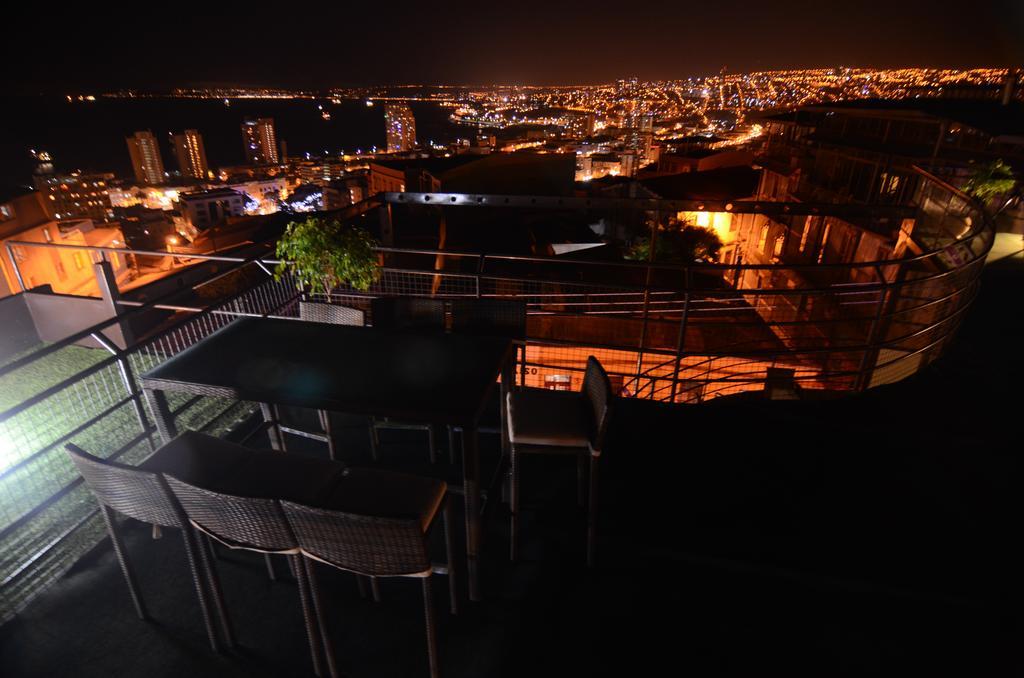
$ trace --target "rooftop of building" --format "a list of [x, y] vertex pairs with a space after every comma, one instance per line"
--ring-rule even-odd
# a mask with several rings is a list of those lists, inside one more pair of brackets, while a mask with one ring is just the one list
[[934, 98], [922, 98], [904, 99], [863, 99], [806, 107], [811, 111], [854, 111], [889, 114], [923, 118], [936, 118], [966, 125], [995, 136], [1024, 136], [1024, 103], [1015, 100], [1003, 106], [1000, 101], [980, 99]]
[[240, 197], [241, 193], [231, 188], [224, 187], [188, 193], [184, 193], [179, 196], [179, 200], [183, 202], [191, 202], [204, 200], [221, 197]]
[[751, 167], [739, 166], [696, 172], [688, 172], [654, 177], [639, 180], [643, 186], [663, 199], [690, 200], [729, 200], [747, 198], [753, 196], [757, 189], [761, 171]]
[[17, 185], [0, 185], [0, 204], [5, 204], [35, 192], [36, 189], [27, 186]]

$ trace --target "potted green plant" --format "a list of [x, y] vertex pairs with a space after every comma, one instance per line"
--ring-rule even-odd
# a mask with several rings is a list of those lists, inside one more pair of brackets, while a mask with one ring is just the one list
[[344, 225], [339, 221], [310, 217], [303, 221], [289, 223], [277, 244], [276, 253], [281, 262], [275, 269], [275, 278], [279, 280], [284, 274], [289, 272], [296, 276], [303, 292], [310, 293], [323, 292], [330, 303], [332, 290], [340, 285], [345, 284], [357, 290], [366, 291], [380, 276], [376, 240], [362, 228]]

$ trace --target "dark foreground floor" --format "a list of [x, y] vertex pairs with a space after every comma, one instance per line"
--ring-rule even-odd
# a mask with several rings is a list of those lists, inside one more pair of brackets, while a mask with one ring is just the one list
[[[582, 568], [582, 517], [574, 506], [574, 469], [555, 460], [531, 460], [523, 478], [533, 510], [525, 528], [524, 560], [512, 566], [506, 559], [506, 515], [500, 505], [490, 512], [485, 547], [485, 600], [452, 619], [445, 610], [444, 578], [435, 591], [441, 615], [443, 672], [448, 676], [617, 675], [1009, 676], [1024, 673], [1020, 542], [1024, 475], [1019, 458], [1024, 406], [1018, 387], [1024, 380], [1024, 260], [1018, 256], [987, 268], [983, 290], [951, 352], [933, 369], [905, 382], [836, 402], [732, 403], [682, 409], [628, 400], [617, 411], [603, 468], [600, 568]], [[145, 529], [135, 529], [129, 543], [156, 623], [136, 621], [109, 546], [103, 545], [0, 632], [0, 673], [4, 676], [279, 676], [311, 674], [295, 589], [280, 562], [281, 581], [269, 582], [258, 558], [230, 553], [219, 565], [243, 650], [235, 656], [216, 656], [207, 648], [176, 534], [153, 542]], [[322, 571], [335, 645], [343, 669], [352, 676], [426, 676], [421, 606], [415, 581], [386, 582], [382, 604], [361, 599], [350, 576]], [[446, 467], [427, 468], [425, 452], [407, 439], [388, 448], [389, 462], [443, 474]], [[365, 460], [365, 433], [354, 427], [347, 452], [355, 463]]]

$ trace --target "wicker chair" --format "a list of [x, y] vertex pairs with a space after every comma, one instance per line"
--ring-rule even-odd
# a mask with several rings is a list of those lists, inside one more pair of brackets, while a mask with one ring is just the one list
[[410, 297], [381, 297], [371, 300], [371, 317], [373, 326], [386, 329], [444, 332], [446, 323], [445, 304], [444, 300]]
[[[276, 499], [243, 497], [220, 493], [198, 487], [171, 476], [166, 476], [166, 481], [186, 514], [192, 526], [229, 548], [253, 551], [265, 554], [280, 554], [288, 556], [297, 580], [302, 610], [315, 674], [322, 676], [321, 645], [327, 638], [319, 631], [322, 613], [307, 576], [307, 564], [299, 555], [299, 545]], [[327, 659], [330, 675], [334, 676], [333, 653], [327, 648], [322, 648]]]
[[[519, 357], [516, 362], [521, 365], [525, 363], [526, 315], [526, 305], [524, 301], [505, 299], [459, 299], [451, 302], [451, 332], [479, 336], [501, 337], [510, 339], [515, 343]], [[500, 411], [501, 405], [499, 396], [488, 408], [488, 416], [497, 417], [486, 421], [478, 430], [491, 433], [500, 433]], [[462, 431], [460, 427], [449, 427], [448, 431], [451, 462], [457, 462], [455, 434]]]
[[[318, 440], [327, 444], [330, 457], [333, 461], [337, 457], [334, 443], [330, 413], [324, 410], [306, 410], [295, 407], [269, 406], [276, 410], [277, 427], [281, 433]], [[362, 327], [365, 323], [365, 315], [362, 310], [328, 303], [305, 301], [299, 301], [300, 319], [304, 321]], [[315, 411], [315, 421], [312, 415]], [[283, 435], [279, 440], [283, 441]]]
[[[578, 499], [582, 505], [584, 494], [588, 494], [587, 563], [592, 567], [595, 561], [598, 476], [598, 466], [607, 426], [612, 398], [612, 390], [607, 374], [597, 359], [589, 356], [581, 393], [530, 388], [511, 391], [507, 399], [509, 435], [511, 444], [510, 465], [511, 559], [518, 557], [518, 545], [520, 498], [520, 456], [524, 454], [573, 454], [577, 456], [578, 482]], [[589, 456], [589, 493], [585, 491], [586, 462]]]
[[[374, 328], [444, 333], [446, 320], [445, 304], [444, 300], [408, 297], [383, 297], [373, 299], [371, 303], [371, 315]], [[409, 422], [401, 422], [389, 419], [371, 418], [370, 431], [372, 458], [377, 462], [380, 444], [379, 429], [423, 430], [427, 432], [430, 458], [431, 463], [436, 463], [436, 450], [435, 429], [433, 425]]]
[[[328, 508], [318, 508], [282, 501], [283, 510], [305, 556], [314, 597], [318, 596], [314, 562], [320, 562], [339, 569], [371, 577], [415, 577], [421, 579], [424, 601], [429, 668], [432, 678], [439, 676], [436, 627], [432, 594], [432, 573], [448, 573], [451, 612], [457, 614], [457, 593], [454, 553], [451, 539], [452, 516], [445, 483], [437, 480], [367, 469], [352, 469], [327, 503]], [[428, 538], [438, 514], [442, 514], [446, 540], [448, 567], [434, 567], [429, 559]], [[323, 623], [324, 645], [328, 649], [327, 628]]]
[[328, 303], [307, 301], [299, 301], [299, 308], [300, 319], [304, 321], [343, 325], [360, 326], [365, 325], [365, 315], [362, 310]]
[[520, 342], [526, 339], [526, 305], [524, 301], [505, 299], [459, 299], [451, 302], [451, 328], [453, 332], [483, 336], [496, 336], [505, 337]]
[[233, 633], [224, 606], [218, 579], [213, 569], [208, 544], [197, 537], [161, 474], [165, 471], [178, 473], [198, 481], [209, 480], [229, 472], [242, 458], [237, 447], [227, 443], [217, 450], [218, 454], [208, 454], [206, 437], [185, 433], [161, 448], [140, 466], [134, 467], [98, 458], [72, 444], [66, 445], [66, 450], [87, 485], [98, 501], [117, 558], [139, 618], [149, 618], [135, 575], [128, 558], [114, 512], [160, 527], [180, 529], [190, 570], [210, 643], [216, 652], [220, 646], [210, 609], [211, 603], [216, 609], [225, 644], [231, 648], [234, 644]]

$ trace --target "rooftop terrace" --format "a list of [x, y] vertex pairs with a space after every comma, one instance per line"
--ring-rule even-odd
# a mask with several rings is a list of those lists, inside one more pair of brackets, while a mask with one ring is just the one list
[[[574, 502], [563, 500], [574, 469], [533, 465], [525, 563], [507, 563], [502, 503], [488, 502], [485, 600], [456, 619], [442, 619], [445, 671], [451, 675], [520, 675], [551, 654], [556, 670], [589, 673], [662, 658], [664, 649], [694, 637], [694, 667], [726, 660], [740, 674], [756, 666], [736, 657], [734, 639], [754, 650], [749, 657], [793, 658], [792, 634], [809, 634], [814, 650], [797, 662], [833, 661], [851, 652], [848, 638], [869, 616], [855, 592], [868, 591], [896, 630], [898, 616], [927, 625], [966, 609], [1000, 612], [984, 587], [996, 580], [928, 568], [964, 566], [962, 558], [936, 554], [949, 537], [956, 550], [1001, 547], [982, 536], [941, 531], [944, 526], [1002, 526], [1003, 459], [989, 450], [964, 456], [949, 441], [987, 450], [979, 398], [949, 399], [971, 389], [970, 356], [961, 353], [950, 378], [938, 362], [973, 302], [993, 235], [962, 200], [932, 194], [917, 214], [942, 245], [913, 258], [838, 266], [718, 265], [677, 266], [381, 247], [382, 278], [369, 292], [334, 289], [333, 300], [368, 312], [374, 297], [517, 298], [527, 304], [527, 342], [518, 380], [526, 386], [579, 385], [587, 355], [601, 358], [621, 399], [608, 446], [600, 570], [582, 571]], [[0, 411], [0, 529], [4, 660], [28, 675], [49, 673], [62, 661], [87, 674], [113, 671], [117, 660], [125, 673], [301, 675], [305, 670], [301, 624], [280, 623], [294, 601], [287, 582], [260, 581], [259, 560], [227, 555], [228, 598], [238, 619], [260, 619], [259, 610], [282, 611], [242, 630], [243, 657], [211, 656], [180, 598], [158, 582], [180, 577], [166, 540], [150, 544], [144, 530], [133, 531], [130, 548], [155, 595], [158, 624], [142, 624], [108, 605], [124, 592], [106, 548], [94, 502], [60, 449], [66, 441], [102, 447], [106, 457], [137, 463], [156, 446], [154, 418], [142, 401], [137, 377], [239, 317], [300, 318], [295, 281], [269, 277], [275, 261], [255, 251], [246, 256], [194, 256], [212, 267], [144, 299], [108, 298], [74, 303], [108, 303], [124, 313], [77, 330], [36, 337], [37, 348], [8, 357], [0, 378], [27, 389]], [[401, 209], [712, 210], [784, 215], [843, 211], [849, 218], [892, 219], [907, 209], [786, 203], [678, 201], [390, 193], [342, 213], [346, 218], [377, 222], [383, 231]], [[341, 578], [329, 586], [339, 653], [358, 676], [421, 673], [418, 614], [406, 613], [417, 592], [387, 585], [384, 605], [367, 603]], [[170, 401], [186, 428], [239, 437], [254, 423], [255, 403], [179, 395]], [[770, 370], [787, 369], [804, 397], [861, 393], [835, 402], [742, 402], [721, 396], [763, 392]], [[419, 466], [416, 438], [400, 438], [386, 464], [425, 474], [451, 474], [453, 468]], [[346, 462], [367, 463], [365, 427], [344, 431]], [[916, 656], [885, 635], [866, 662]], [[773, 609], [795, 603], [807, 616], [768, 632]], [[12, 304], [53, 304], [53, 296], [27, 291]], [[664, 610], [681, 616], [678, 627], [647, 623]], [[1020, 275], [1012, 260], [988, 277]], [[493, 471], [498, 457], [493, 446], [483, 457]], [[922, 543], [906, 540], [906, 531], [920, 528]], [[763, 274], [764, 285], [747, 284], [747, 274]], [[47, 644], [73, 635], [60, 649]], [[978, 638], [985, 626], [963, 629]], [[323, 455], [313, 443], [302, 453]], [[395, 646], [414, 650], [395, 658]]]
[[[468, 606], [458, 618], [442, 617], [442, 669], [447, 676], [509, 675], [641, 675], [672, 670], [717, 675], [1013, 675], [1020, 671], [1020, 559], [1014, 544], [1021, 472], [1011, 430], [992, 415], [1024, 375], [1019, 358], [1022, 314], [1005, 312], [1024, 280], [1024, 255], [1018, 253], [989, 266], [982, 277], [982, 291], [947, 354], [911, 379], [834, 402], [722, 401], [697, 407], [623, 398], [607, 446], [600, 568], [584, 569], [571, 465], [532, 464], [528, 538], [522, 563], [507, 562], [503, 505], [490, 510], [485, 543], [486, 603]], [[223, 657], [209, 652], [189, 599], [180, 548], [170, 539], [153, 541], [142, 527], [132, 530], [129, 543], [158, 622], [134, 620], [115, 559], [103, 543], [0, 630], [0, 656], [9, 675], [305, 676], [306, 650], [291, 579], [269, 582], [256, 556], [225, 555], [220, 565], [243, 649]], [[424, 675], [416, 586], [385, 583], [382, 604], [361, 598], [350, 578], [323, 575], [341, 668], [352, 675]], [[425, 458], [414, 439], [396, 433], [386, 463]], [[345, 459], [366, 464], [368, 455], [361, 429], [345, 433]], [[416, 464], [408, 470], [437, 473], [439, 469]]]

